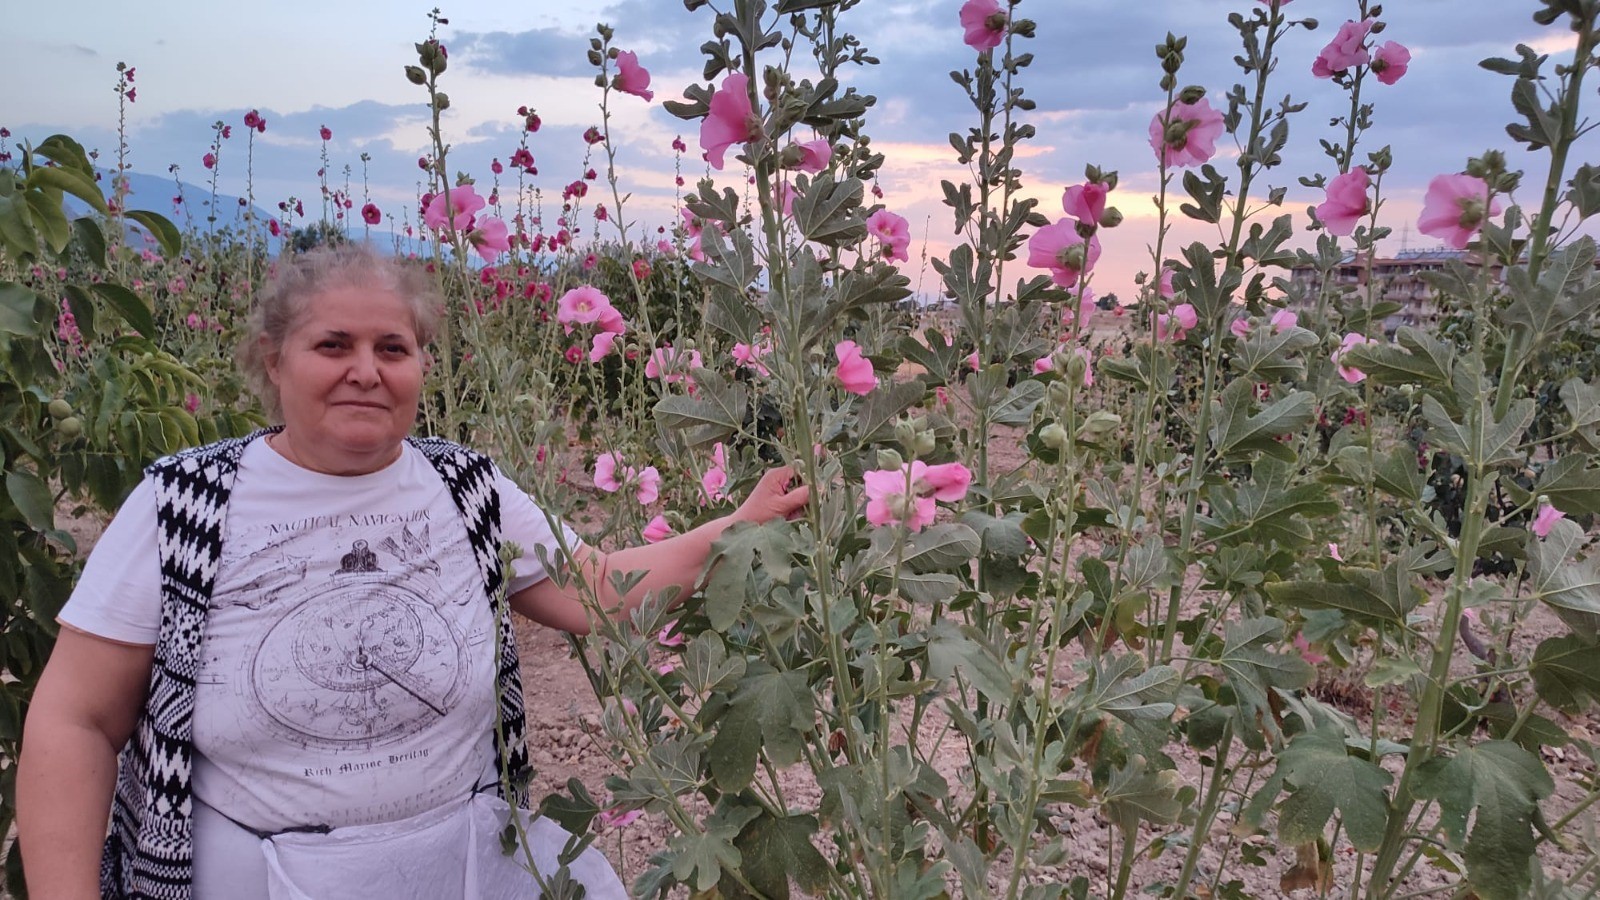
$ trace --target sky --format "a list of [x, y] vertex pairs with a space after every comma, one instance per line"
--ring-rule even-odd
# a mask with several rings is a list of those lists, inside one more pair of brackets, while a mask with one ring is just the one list
[[[373, 0], [239, 4], [176, 0], [141, 5], [79, 0], [70, 13], [38, 3], [13, 13], [0, 37], [0, 57], [29, 84], [7, 90], [0, 120], [19, 140], [64, 131], [111, 159], [117, 144], [116, 62], [136, 66], [137, 101], [126, 109], [130, 163], [138, 171], [207, 183], [201, 162], [217, 120], [235, 126], [218, 171], [222, 193], [246, 193], [242, 116], [257, 108], [269, 123], [253, 147], [252, 186], [258, 205], [268, 209], [292, 195], [316, 209], [321, 125], [331, 129], [330, 178], [338, 188], [348, 165], [358, 206], [363, 195], [361, 154], [368, 154], [366, 193], [386, 212], [398, 218], [423, 190], [417, 157], [429, 149], [425, 93], [402, 76], [428, 30], [428, 6]], [[499, 0], [456, 0], [443, 9], [450, 66], [441, 83], [453, 101], [443, 120], [453, 168], [488, 182], [490, 159], [507, 160], [523, 135], [518, 106], [536, 109], [545, 126], [529, 139], [547, 199], [584, 172], [582, 131], [599, 121], [600, 95], [584, 53], [599, 21], [615, 27], [615, 46], [635, 52], [652, 75], [655, 102], [614, 94], [612, 134], [635, 240], [674, 220], [678, 194], [672, 138], [681, 134], [692, 152], [680, 162], [690, 187], [708, 170], [698, 156], [698, 124], [675, 119], [660, 105], [701, 80], [700, 44], [712, 37], [712, 10], [686, 11], [681, 0], [573, 0], [509, 3]], [[1132, 295], [1134, 272], [1150, 270], [1157, 172], [1146, 129], [1163, 102], [1154, 47], [1169, 31], [1189, 38], [1182, 83], [1204, 85], [1217, 105], [1242, 74], [1232, 61], [1240, 41], [1227, 16], [1254, 7], [1246, 0], [1023, 0], [1017, 14], [1037, 22], [1037, 38], [1019, 43], [1036, 57], [1019, 82], [1038, 109], [1021, 117], [1038, 131], [1019, 154], [1026, 192], [1052, 220], [1061, 215], [1060, 195], [1091, 163], [1121, 174], [1111, 199], [1127, 220], [1101, 236], [1105, 251], [1094, 277], [1097, 291]], [[1512, 56], [1519, 41], [1561, 59], [1573, 44], [1565, 27], [1543, 28], [1532, 22], [1533, 0], [1393, 0], [1383, 8], [1384, 39], [1406, 44], [1413, 56], [1409, 72], [1393, 87], [1369, 82], [1366, 96], [1377, 106], [1364, 149], [1394, 148], [1383, 221], [1395, 230], [1384, 251], [1437, 246], [1414, 225], [1429, 178], [1463, 169], [1467, 157], [1498, 147], [1530, 175], [1520, 198], [1534, 204], [1547, 157], [1517, 149], [1505, 134], [1511, 81], [1476, 66], [1487, 56]], [[911, 221], [911, 261], [901, 266], [921, 294], [935, 294], [938, 278], [921, 257], [944, 255], [957, 240], [937, 184], [972, 180], [956, 161], [948, 137], [977, 123], [976, 115], [948, 73], [976, 63], [957, 22], [960, 0], [864, 0], [841, 21], [882, 64], [849, 71], [845, 83], [878, 98], [868, 117], [872, 146], [888, 158], [878, 180], [888, 207]], [[1294, 0], [1285, 13], [1320, 20], [1316, 31], [1294, 30], [1283, 40], [1274, 93], [1309, 105], [1291, 120], [1291, 150], [1267, 183], [1289, 189], [1283, 211], [1294, 214], [1299, 246], [1311, 245], [1306, 208], [1322, 201], [1322, 191], [1300, 187], [1296, 178], [1334, 171], [1317, 141], [1340, 139], [1329, 120], [1348, 112], [1348, 94], [1310, 73], [1311, 62], [1342, 21], [1358, 14], [1354, 0]], [[745, 173], [731, 155], [718, 183], [741, 190]], [[1211, 226], [1181, 225], [1174, 233], [1180, 242], [1215, 237]], [[1216, 165], [1234, 174], [1232, 141], [1224, 137]], [[170, 197], [140, 198], [133, 205], [171, 213]], [[1592, 137], [1574, 153], [1577, 160], [1600, 158]]]

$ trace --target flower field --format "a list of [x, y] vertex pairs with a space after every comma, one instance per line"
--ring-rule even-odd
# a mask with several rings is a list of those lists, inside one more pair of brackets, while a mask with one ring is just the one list
[[[1041, 205], [1025, 168], [1035, 106], [1031, 51], [1055, 39], [1027, 17], [1033, 0], [964, 0], [939, 25], [971, 58], [953, 77], [971, 117], [948, 148], [971, 180], [940, 186], [956, 245], [927, 259], [937, 302], [913, 303], [914, 229], [876, 190], [875, 100], [848, 86], [852, 70], [878, 64], [850, 35], [862, 0], [685, 0], [683, 14], [704, 25], [704, 79], [680, 88], [654, 79], [621, 30], [598, 25], [588, 52], [599, 110], [577, 178], [538, 173], [538, 110], [519, 108], [521, 144], [485, 171], [462, 172], [450, 149], [450, 51], [436, 26], [394, 65], [432, 117], [415, 208], [399, 212], [330, 177], [326, 150], [314, 195], [220, 225], [128, 207], [126, 144], [104, 160], [65, 134], [18, 145], [0, 128], [0, 408], [6, 491], [0, 499], [0, 824], [9, 827], [21, 721], [82, 555], [68, 524], [113, 512], [156, 456], [266, 424], [231, 357], [251, 295], [283, 253], [370, 236], [388, 218], [395, 252], [431, 273], [448, 303], [418, 429], [483, 448], [548, 511], [603, 547], [660, 540], [727, 511], [769, 466], [791, 464], [813, 493], [803, 518], [727, 531], [697, 592], [649, 599], [631, 618], [562, 647], [524, 635], [546, 664], [581, 673], [595, 699], [586, 738], [609, 763], [609, 777], [551, 783], [542, 811], [603, 848], [632, 847], [623, 873], [639, 897], [1588, 897], [1600, 889], [1594, 713], [1600, 697], [1600, 564], [1590, 531], [1600, 513], [1600, 277], [1592, 219], [1600, 210], [1600, 166], [1584, 161], [1600, 42], [1600, 0], [1520, 0], [1560, 52], [1509, 46], [1481, 66], [1503, 77], [1508, 136], [1528, 153], [1463, 150], [1458, 167], [1430, 179], [1420, 217], [1399, 222], [1386, 178], [1407, 147], [1371, 144], [1387, 90], [1420, 64], [1369, 0], [1351, 0], [1340, 24], [1299, 14], [1309, 0], [1236, 2], [1236, 83], [1190, 85], [1187, 39], [1168, 33], [1149, 58], [1149, 155], [1093, 165]], [[671, 225], [640, 224], [612, 115], [619, 104], [659, 103], [685, 125], [676, 153], [711, 175], [686, 185]], [[254, 110], [197, 148], [215, 200], [219, 166], [253, 166], [272, 122]], [[1095, 268], [1110, 244], [1150, 248], [1134, 297], [1095, 298]], [[1308, 119], [1274, 79], [1294, 66], [1348, 106], [1332, 124]], [[1435, 256], [1385, 261], [1378, 245], [1405, 227], [1445, 245]], [[1133, 168], [1158, 174], [1155, 220], [1124, 216]], [[1281, 41], [1309, 31], [1328, 39], [1314, 59], [1284, 56]], [[1285, 171], [1285, 149], [1321, 144], [1321, 171]], [[121, 114], [138, 101], [138, 69], [117, 66]], [[1296, 182], [1321, 202], [1290, 209], [1283, 184]], [[557, 873], [537, 872], [547, 895], [570, 895]], [[7, 884], [21, 891], [14, 846]]]

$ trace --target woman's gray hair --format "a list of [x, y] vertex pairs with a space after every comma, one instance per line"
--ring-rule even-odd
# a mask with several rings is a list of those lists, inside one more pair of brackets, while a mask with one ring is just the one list
[[342, 288], [359, 288], [376, 293], [391, 293], [402, 300], [410, 309], [414, 334], [420, 347], [425, 347], [435, 339], [444, 312], [432, 279], [417, 265], [409, 265], [390, 257], [381, 256], [363, 244], [348, 243], [280, 257], [267, 281], [253, 298], [244, 336], [236, 352], [238, 364], [268, 416], [277, 420], [282, 414], [279, 394], [268, 373], [267, 360], [282, 350], [283, 342], [307, 310], [307, 305], [324, 292]]

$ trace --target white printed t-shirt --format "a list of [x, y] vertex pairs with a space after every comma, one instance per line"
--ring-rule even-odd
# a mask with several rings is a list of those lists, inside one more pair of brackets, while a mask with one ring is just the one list
[[[290, 463], [260, 440], [245, 448], [230, 502], [197, 682], [194, 727], [196, 799], [248, 829], [268, 833], [319, 826], [338, 827], [396, 821], [465, 797], [492, 766], [496, 632], [464, 523], [446, 486], [421, 452], [406, 444], [398, 460], [378, 472], [351, 477], [319, 474]], [[155, 495], [148, 480], [134, 491], [95, 548], [60, 620], [90, 634], [130, 643], [155, 644], [161, 619]], [[557, 546], [548, 519], [518, 487], [497, 472], [503, 538], [524, 549], [509, 587], [514, 593], [547, 577], [533, 548]]]

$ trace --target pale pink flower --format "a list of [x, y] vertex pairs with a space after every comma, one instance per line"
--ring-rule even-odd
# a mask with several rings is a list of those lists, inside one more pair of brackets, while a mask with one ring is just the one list
[[869, 394], [876, 386], [876, 378], [872, 363], [862, 355], [859, 347], [855, 342], [846, 340], [838, 343], [835, 348], [838, 361], [835, 375], [841, 385], [846, 391], [860, 395]]
[[796, 167], [799, 171], [813, 174], [821, 171], [827, 167], [831, 161], [833, 154], [833, 148], [825, 138], [796, 144], [802, 154], [800, 163]]
[[1174, 272], [1171, 268], [1163, 268], [1160, 279], [1158, 283], [1158, 293], [1160, 297], [1170, 299], [1175, 295], [1175, 289], [1173, 284]]
[[472, 185], [463, 185], [452, 189], [448, 193], [449, 213], [447, 219], [446, 206], [446, 194], [442, 193], [432, 198], [424, 211], [424, 222], [431, 228], [438, 230], [448, 227], [454, 231], [470, 227], [475, 213], [486, 206], [484, 199], [478, 195]]
[[622, 828], [631, 824], [642, 815], [642, 810], [637, 809], [626, 811], [622, 811], [617, 808], [613, 807], [601, 811], [598, 815], [599, 821], [606, 827]]
[[1374, 23], [1369, 18], [1358, 21], [1350, 20], [1343, 24], [1335, 36], [1322, 50], [1314, 62], [1312, 69], [1313, 75], [1320, 78], [1329, 78], [1351, 67], [1367, 63], [1370, 57], [1364, 43]]
[[657, 543], [672, 535], [673, 531], [663, 515], [656, 515], [646, 524], [641, 533], [642, 538], [648, 543]]
[[1241, 339], [1248, 337], [1251, 331], [1251, 325], [1247, 317], [1241, 316], [1234, 319], [1229, 329], [1232, 334]]
[[1298, 314], [1290, 310], [1284, 309], [1275, 312], [1270, 319], [1270, 323], [1275, 333], [1279, 333], [1298, 326]]
[[565, 331], [570, 334], [576, 324], [589, 324], [597, 322], [604, 311], [612, 307], [611, 301], [598, 289], [589, 285], [583, 285], [565, 292], [557, 303], [556, 320], [565, 326]]
[[510, 243], [507, 224], [500, 219], [490, 217], [477, 222], [475, 227], [467, 233], [467, 240], [485, 262], [493, 262], [500, 254], [508, 251]]
[[1167, 110], [1156, 114], [1149, 126], [1150, 145], [1164, 165], [1182, 167], [1200, 165], [1208, 161], [1215, 153], [1215, 142], [1225, 129], [1221, 112], [1212, 108], [1207, 98], [1202, 97], [1193, 103], [1176, 102]]
[[1344, 364], [1343, 359], [1348, 352], [1355, 347], [1370, 344], [1377, 344], [1377, 341], [1359, 333], [1352, 332], [1346, 334], [1341, 343], [1340, 347], [1335, 350], [1331, 357], [1338, 369], [1338, 373], [1342, 379], [1351, 384], [1359, 383], [1367, 377], [1365, 373], [1358, 369]]
[[590, 362], [597, 363], [610, 355], [614, 348], [614, 343], [618, 335], [614, 332], [602, 331], [593, 336], [589, 356]]
[[201, 401], [198, 395], [192, 392], [186, 394], [184, 404], [183, 404], [186, 411], [192, 414], [198, 411]]
[[1158, 314], [1156, 318], [1157, 339], [1181, 341], [1189, 330], [1195, 327], [1198, 322], [1198, 314], [1192, 304], [1184, 303], [1173, 307], [1170, 314]]
[[785, 217], [793, 216], [793, 205], [799, 192], [786, 181], [778, 183], [777, 192], [780, 210]]
[[887, 210], [879, 210], [867, 218], [866, 223], [868, 234], [880, 242], [882, 256], [889, 261], [909, 261], [907, 250], [910, 241], [909, 224], [906, 219]]
[[1360, 219], [1369, 212], [1371, 206], [1368, 191], [1371, 179], [1364, 168], [1356, 167], [1347, 172], [1336, 176], [1327, 185], [1325, 202], [1316, 207], [1316, 215], [1331, 234], [1339, 236], [1350, 236]]
[[892, 470], [874, 470], [863, 472], [863, 487], [867, 502], [865, 514], [869, 523], [876, 526], [905, 525], [910, 531], [918, 531], [934, 521], [937, 506], [932, 496], [922, 497], [908, 491], [907, 474], [903, 468]]
[[996, 0], [966, 0], [959, 12], [959, 22], [964, 30], [964, 42], [971, 48], [980, 52], [991, 50], [998, 46], [1004, 39], [1007, 27], [1007, 17]]
[[713, 450], [713, 462], [701, 478], [701, 484], [704, 495], [704, 502], [714, 502], [726, 496], [726, 486], [728, 482], [728, 475], [726, 469], [726, 450], [724, 444], [718, 441]]
[[1104, 184], [1090, 182], [1080, 185], [1075, 185], [1067, 188], [1064, 193], [1062, 203], [1065, 212], [1087, 225], [1098, 226], [1105, 210], [1108, 190]]
[[645, 375], [651, 378], [661, 378], [668, 384], [689, 379], [689, 372], [697, 368], [703, 368], [703, 360], [698, 350], [691, 350], [686, 355], [669, 346], [655, 349], [646, 362]]
[[616, 57], [617, 73], [611, 84], [619, 91], [639, 97], [647, 101], [653, 100], [654, 93], [649, 89], [651, 81], [650, 73], [638, 63], [637, 53], [630, 51], [620, 51]]
[[1303, 660], [1312, 665], [1318, 665], [1327, 661], [1326, 655], [1315, 652], [1311, 647], [1310, 643], [1303, 633], [1297, 633], [1293, 641], [1293, 645]]
[[1071, 302], [1063, 309], [1061, 320], [1064, 326], [1069, 325], [1076, 320], [1083, 326], [1087, 325], [1097, 307], [1095, 295], [1092, 288], [1085, 286], [1076, 297], [1076, 303]]
[[1491, 197], [1487, 182], [1480, 178], [1464, 174], [1438, 175], [1430, 181], [1418, 226], [1423, 233], [1442, 240], [1455, 249], [1464, 250], [1486, 218], [1498, 215], [1501, 211], [1500, 203]]
[[1028, 265], [1035, 268], [1048, 269], [1055, 284], [1066, 287], [1076, 287], [1082, 274], [1090, 271], [1100, 255], [1100, 245], [1097, 237], [1091, 236], [1087, 241], [1079, 234], [1073, 221], [1064, 219], [1056, 223], [1039, 228], [1028, 241], [1029, 254]]
[[621, 453], [615, 452], [609, 452], [598, 456], [596, 460], [593, 482], [596, 487], [609, 493], [618, 491], [622, 486], [622, 481], [618, 478], [617, 471], [622, 463]]
[[602, 308], [598, 317], [594, 323], [598, 331], [619, 335], [626, 331], [626, 323], [620, 311], [609, 304], [609, 300], [607, 305]]
[[641, 471], [636, 471], [630, 466], [627, 471], [628, 481], [634, 485], [636, 492], [636, 498], [641, 505], [648, 505], [655, 502], [659, 497], [661, 482], [661, 476], [656, 466], [647, 466]]
[[770, 375], [770, 371], [759, 361], [773, 350], [769, 340], [763, 339], [753, 344], [737, 343], [732, 347], [731, 356], [738, 366], [754, 370], [763, 377]]
[[1333, 559], [1339, 562], [1344, 562], [1344, 559], [1341, 554], [1339, 544], [1331, 542], [1327, 545], [1329, 556]]
[[974, 351], [966, 357], [965, 362], [968, 368], [973, 371], [977, 371], [981, 365], [978, 352]]
[[706, 161], [719, 170], [723, 169], [725, 152], [730, 146], [755, 140], [761, 135], [761, 119], [755, 114], [748, 92], [748, 76], [742, 73], [732, 73], [725, 78], [720, 89], [714, 90], [709, 106], [709, 113], [702, 122], [700, 140]]
[[1567, 515], [1546, 502], [1541, 502], [1530, 526], [1535, 535], [1541, 539], [1547, 537], [1555, 523], [1565, 518]]
[[[675, 629], [674, 625], [670, 624], [661, 629], [657, 635], [657, 641], [662, 647], [673, 648], [681, 647], [686, 643], [683, 633]], [[662, 526], [666, 527], [665, 520], [658, 517], [662, 521]]]
[[912, 488], [920, 496], [930, 496], [937, 501], [952, 502], [962, 499], [966, 494], [972, 480], [972, 472], [961, 463], [948, 463], [929, 466], [915, 460], [911, 465]]
[[1396, 42], [1390, 41], [1375, 47], [1372, 54], [1371, 70], [1382, 84], [1393, 85], [1406, 74], [1411, 57], [1410, 51], [1404, 46]]

